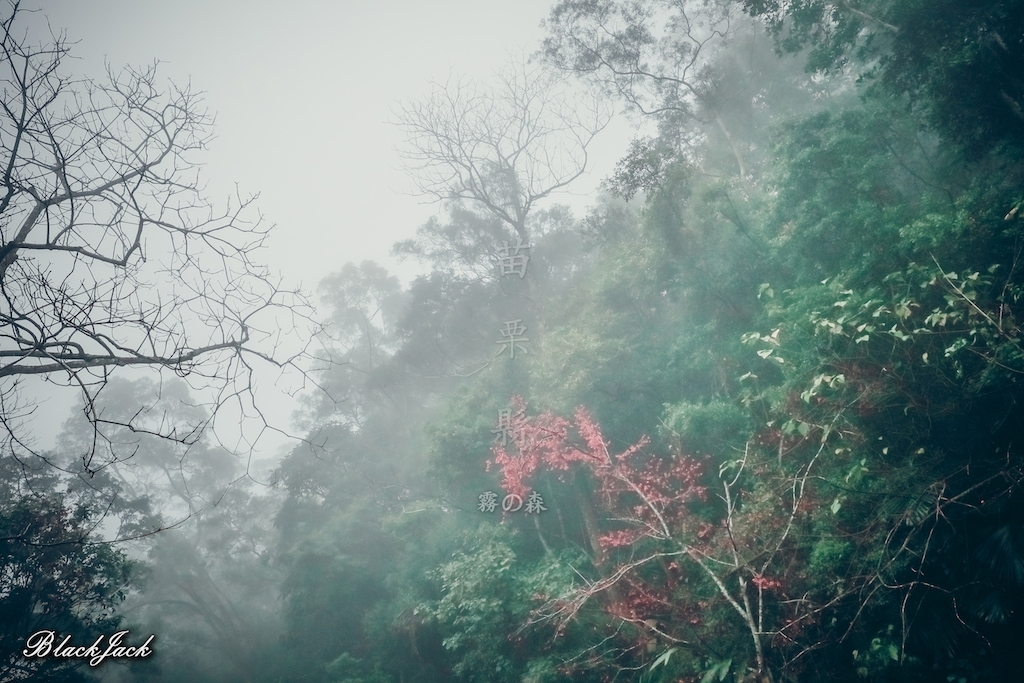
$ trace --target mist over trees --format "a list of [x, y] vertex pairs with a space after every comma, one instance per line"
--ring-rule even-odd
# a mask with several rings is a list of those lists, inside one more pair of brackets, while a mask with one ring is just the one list
[[[296, 419], [304, 438], [275, 464], [267, 487], [246, 476], [249, 462], [201, 432], [219, 403], [199, 398], [208, 384], [106, 373], [134, 363], [169, 367], [233, 387], [248, 358], [267, 357], [248, 315], [277, 306], [282, 289], [211, 289], [153, 309], [160, 322], [147, 337], [121, 308], [145, 301], [96, 295], [144, 281], [139, 229], [202, 242], [244, 225], [232, 212], [212, 235], [175, 196], [195, 186], [157, 174], [158, 160], [193, 151], [176, 112], [192, 111], [185, 92], [125, 112], [169, 111], [134, 136], [95, 131], [90, 114], [49, 116], [47, 92], [136, 93], [153, 82], [135, 72], [103, 89], [34, 67], [64, 56], [60, 41], [38, 48], [7, 28], [3, 142], [7, 169], [2, 276], [5, 378], [51, 366], [81, 390], [90, 420], [66, 423], [57, 453], [34, 453], [18, 439], [17, 385], [4, 385], [5, 452], [0, 464], [0, 635], [2, 680], [220, 681], [338, 683], [629, 681], [1015, 681], [1024, 671], [1015, 648], [1024, 597], [1024, 507], [1020, 491], [1024, 353], [1019, 325], [1024, 191], [1024, 7], [1011, 2], [781, 2], [564, 0], [551, 7], [540, 51], [484, 83], [455, 77], [393, 110], [408, 143], [399, 151], [421, 193], [439, 201], [439, 212], [393, 248], [424, 269], [408, 286], [374, 262], [346, 263], [321, 282], [317, 351], [303, 368], [321, 390], [305, 394]], [[75, 661], [21, 659], [24, 638], [40, 627], [70, 633], [81, 643], [119, 628], [158, 636], [153, 658], [92, 668]], [[588, 167], [588, 149], [615, 105], [641, 129], [583, 216], [556, 201]], [[209, 309], [193, 342], [188, 307], [246, 292], [230, 313]], [[179, 248], [185, 288], [190, 268], [236, 280]], [[79, 259], [68, 275], [37, 260]], [[25, 87], [29, 71], [50, 91]], [[245, 262], [245, 239], [228, 254]]]

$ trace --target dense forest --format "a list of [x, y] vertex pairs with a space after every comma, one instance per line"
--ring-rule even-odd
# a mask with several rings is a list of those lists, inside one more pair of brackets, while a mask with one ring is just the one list
[[[313, 683], [554, 682], [1010, 681], [1024, 678], [1016, 636], [1024, 630], [1024, 336], [1017, 320], [1024, 307], [1024, 3], [1008, 0], [562, 0], [550, 10], [541, 49], [486, 82], [453, 79], [394, 110], [408, 143], [399, 152], [418, 188], [444, 209], [393, 249], [424, 268], [408, 287], [376, 262], [346, 263], [318, 286], [323, 321], [298, 422], [302, 437], [261, 484], [247, 461], [213, 438], [167, 438], [166, 424], [205, 425], [210, 417], [181, 379], [106, 376], [100, 418], [64, 427], [58, 452], [30, 453], [11, 435], [0, 459], [0, 679], [45, 681]], [[153, 657], [89, 666], [80, 660], [22, 658], [26, 636], [50, 628], [85, 642], [121, 629], [156, 637]], [[632, 119], [638, 134], [583, 216], [556, 202], [586, 167], [588, 147], [615, 110]], [[14, 238], [4, 217], [4, 293], [13, 311], [7, 246]], [[5, 339], [21, 338], [24, 317], [4, 314]], [[4, 153], [11, 158], [12, 129], [3, 129]], [[6, 171], [7, 197], [22, 192]]]

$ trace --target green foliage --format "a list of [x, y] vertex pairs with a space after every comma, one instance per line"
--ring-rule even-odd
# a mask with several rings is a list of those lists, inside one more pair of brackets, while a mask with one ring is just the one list
[[864, 650], [853, 650], [852, 654], [857, 666], [857, 673], [859, 677], [866, 679], [876, 679], [882, 676], [884, 672], [899, 663], [901, 659], [899, 644], [896, 640], [896, 634], [894, 630], [894, 626], [890, 624], [880, 635], [875, 637], [870, 641], [870, 645]]
[[750, 433], [750, 418], [748, 413], [737, 405], [720, 401], [714, 401], [707, 404], [682, 403], [666, 406], [663, 421], [663, 429], [668, 430], [679, 440], [684, 451], [695, 455], [716, 454], [722, 457], [727, 457], [741, 451]]
[[743, 0], [745, 10], [768, 21], [779, 40], [780, 49], [792, 52], [809, 48], [808, 68], [823, 71], [842, 69], [848, 62], [881, 90], [903, 96], [926, 113], [930, 121], [952, 141], [965, 147], [973, 155], [1006, 145], [1018, 153], [1024, 140], [1020, 125], [1024, 100], [1024, 42], [1021, 38], [1024, 14], [1018, 3], [995, 0], [972, 2], [910, 0], [896, 3], [873, 0], [853, 5], [812, 0], [784, 3], [773, 0]]
[[724, 681], [729, 675], [734, 661], [730, 658], [724, 660], [710, 663], [701, 680], [701, 683], [712, 683]]
[[[1020, 493], [1024, 350], [1020, 331], [1021, 157], [1020, 11], [1013, 3], [817, 2], [674, 3], [565, 0], [552, 9], [545, 55], [563, 67], [592, 76], [658, 125], [630, 147], [596, 207], [578, 224], [563, 206], [529, 213], [530, 270], [524, 279], [500, 277], [492, 256], [510, 228], [456, 203], [395, 250], [421, 259], [431, 269], [405, 289], [375, 264], [348, 265], [322, 285], [333, 323], [321, 379], [340, 402], [312, 402], [306, 418], [312, 444], [292, 451], [278, 470], [283, 495], [267, 565], [279, 572], [290, 680], [380, 683], [384, 681], [714, 681], [1011, 680], [1024, 598], [1024, 503]], [[593, 419], [559, 445], [568, 453], [619, 453], [649, 434], [650, 469], [552, 469], [533, 480], [549, 510], [538, 516], [476, 511], [477, 495], [500, 487], [493, 467], [496, 421], [515, 395], [541, 411], [569, 417], [582, 405]], [[702, 493], [664, 515], [674, 490], [664, 472], [687, 454], [702, 459], [691, 485]], [[513, 361], [494, 354], [499, 324], [516, 317], [528, 324], [531, 353]], [[775, 60], [761, 26], [734, 13], [741, 8], [766, 21], [784, 48], [801, 56]], [[204, 557], [223, 570], [247, 566], [211, 552], [188, 557], [197, 576]], [[257, 502], [224, 498], [241, 516]]]
[[532, 680], [550, 680], [552, 668], [539, 635], [524, 631], [531, 606], [566, 591], [573, 581], [567, 564], [545, 560], [532, 567], [518, 556], [513, 547], [515, 540], [505, 527], [486, 524], [464, 535], [461, 550], [449, 561], [433, 571], [432, 576], [440, 588], [441, 598], [417, 607], [417, 612], [439, 625], [443, 636], [442, 645], [452, 655], [454, 675], [461, 681], [519, 681], [525, 676]]
[[618, 249], [617, 257], [605, 259], [580, 277], [588, 286], [576, 288], [571, 297], [553, 304], [552, 319], [558, 323], [549, 325], [544, 357], [539, 358], [531, 393], [535, 402], [567, 413], [586, 401], [615, 437], [624, 441], [635, 440], [638, 429], [652, 431], [651, 417], [679, 384], [681, 378], [664, 373], [668, 359], [665, 352], [671, 330], [666, 323], [675, 317], [668, 296], [670, 269], [656, 243], [643, 239]]
[[327, 677], [323, 680], [327, 683], [391, 683], [391, 679], [384, 675], [377, 669], [367, 671], [364, 662], [344, 652], [336, 659], [326, 665]]
[[851, 543], [837, 539], [825, 537], [814, 544], [811, 550], [808, 565], [808, 572], [813, 575], [824, 577], [835, 575], [837, 567], [842, 567], [848, 559], [853, 547]]
[[0, 559], [0, 677], [4, 680], [31, 680], [58, 683], [92, 680], [81, 669], [81, 661], [53, 658], [26, 660], [20, 656], [27, 637], [43, 629], [70, 636], [74, 644], [93, 643], [99, 636], [113, 634], [121, 624], [119, 609], [132, 587], [133, 564], [124, 552], [98, 540], [93, 534], [102, 514], [86, 502], [76, 502], [75, 497], [59, 490], [56, 479], [25, 470], [14, 458], [2, 458], [0, 463]]
[[[861, 614], [894, 621], [908, 603], [931, 618], [886, 639], [876, 638], [856, 656], [858, 675], [876, 678], [886, 666], [916, 666], [919, 657], [946, 663], [974, 642], [960, 615], [973, 614], [975, 633], [986, 628], [985, 623], [1005, 623], [1005, 608], [1021, 598], [1013, 572], [1019, 552], [996, 521], [1015, 507], [1012, 455], [1020, 424], [1016, 409], [1024, 366], [1019, 333], [1012, 312], [1020, 302], [1015, 276], [999, 278], [996, 273], [1016, 271], [1012, 263], [995, 264], [986, 270], [945, 270], [935, 262], [927, 266], [912, 264], [862, 291], [847, 287], [839, 280], [785, 293], [767, 306], [774, 330], [744, 336], [774, 372], [781, 374], [783, 392], [755, 397], [770, 402], [786, 436], [795, 440], [822, 440], [836, 456], [817, 465], [822, 486], [819, 499], [832, 516], [817, 516], [807, 570], [823, 590], [835, 585], [838, 597], [868, 576], [867, 586], [878, 584], [873, 606], [863, 602]], [[971, 557], [964, 553], [971, 540], [987, 539]], [[1006, 580], [1013, 588], [1004, 592], [985, 587]], [[929, 587], [919, 586], [913, 576], [930, 575]], [[950, 503], [971, 500], [966, 509]], [[868, 619], [855, 631], [871, 628]]]
[[878, 274], [880, 269], [898, 267], [906, 255], [892, 249], [900, 244], [899, 231], [910, 221], [922, 200], [927, 200], [931, 190], [924, 183], [933, 172], [921, 157], [921, 149], [932, 145], [907, 123], [893, 117], [882, 106], [870, 108], [823, 112], [783, 125], [772, 145], [778, 160], [769, 177], [778, 194], [772, 206], [772, 222], [777, 232], [772, 239], [786, 265], [805, 282], [831, 277], [840, 271]]
[[352, 651], [360, 644], [362, 636], [362, 616], [385, 594], [380, 571], [390, 557], [390, 545], [382, 541], [377, 510], [369, 509], [369, 501], [362, 499], [336, 514], [327, 524], [301, 539], [284, 559], [288, 567], [288, 574], [281, 587], [282, 594], [287, 602], [290, 646], [297, 654], [321, 661], [329, 661], [346, 651]]

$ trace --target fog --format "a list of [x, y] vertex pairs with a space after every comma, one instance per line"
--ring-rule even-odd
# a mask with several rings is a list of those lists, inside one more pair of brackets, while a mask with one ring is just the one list
[[1024, 12], [998, 0], [936, 14], [914, 3], [564, 2], [521, 5], [308, 3], [286, 7], [264, 4], [4, 3], [0, 224], [0, 680], [396, 683], [443, 681], [988, 681], [1022, 673], [1012, 649], [1024, 595], [1021, 483], [1020, 188], [1024, 173]]

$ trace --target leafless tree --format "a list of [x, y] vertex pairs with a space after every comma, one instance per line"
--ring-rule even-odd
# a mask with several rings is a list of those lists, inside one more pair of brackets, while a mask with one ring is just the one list
[[404, 103], [396, 113], [398, 125], [406, 132], [408, 144], [401, 153], [422, 194], [439, 201], [465, 201], [502, 220], [526, 243], [530, 239], [527, 218], [538, 202], [571, 184], [587, 170], [589, 146], [610, 120], [611, 111], [597, 98], [586, 99], [571, 91], [565, 81], [540, 67], [521, 60], [511, 60], [508, 67], [496, 74], [495, 86], [488, 86], [463, 78], [452, 77], [446, 83], [433, 83], [430, 94], [423, 100]]
[[31, 37], [18, 2], [5, 2], [0, 17], [0, 420], [8, 449], [31, 452], [24, 425], [32, 410], [21, 388], [30, 375], [80, 391], [94, 434], [93, 447], [81, 457], [85, 474], [103, 465], [93, 460], [107, 430], [127, 427], [186, 443], [194, 443], [207, 425], [108, 420], [96, 401], [115, 369], [141, 365], [186, 377], [199, 396], [208, 396], [212, 415], [230, 403], [244, 414], [260, 413], [252, 401], [253, 373], [258, 363], [297, 368], [306, 344], [291, 336], [312, 326], [311, 309], [301, 292], [288, 290], [251, 258], [269, 231], [252, 205], [255, 198], [238, 195], [220, 210], [204, 197], [197, 158], [210, 141], [213, 120], [195, 91], [159, 82], [156, 68], [109, 70], [102, 80], [73, 77], [65, 69], [69, 49], [66, 35], [52, 33], [41, 43]]

